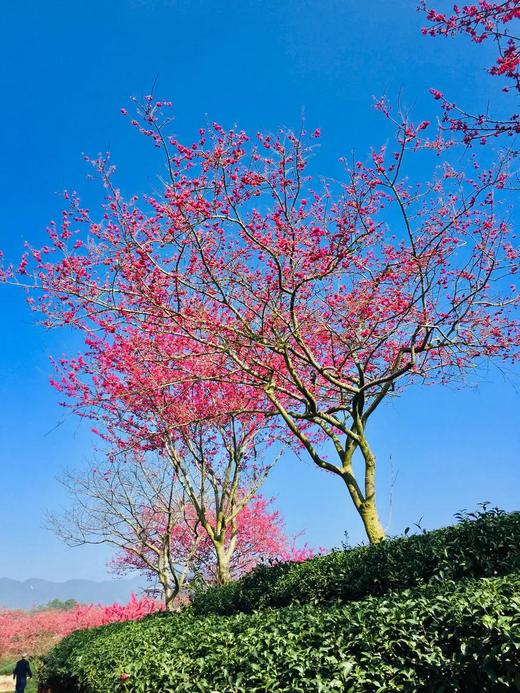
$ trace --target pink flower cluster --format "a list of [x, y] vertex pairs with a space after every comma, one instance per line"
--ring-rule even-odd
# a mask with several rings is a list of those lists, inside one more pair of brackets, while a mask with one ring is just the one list
[[[297, 541], [302, 535], [290, 536], [286, 531], [285, 524], [278, 511], [272, 509], [271, 505], [274, 499], [267, 499], [259, 495], [255, 497], [238, 512], [236, 519], [236, 534], [233, 539], [235, 547], [230, 560], [230, 571], [233, 579], [237, 579], [242, 575], [254, 569], [257, 565], [274, 561], [299, 562], [312, 558], [317, 552], [307, 545], [297, 546]], [[197, 516], [193, 507], [187, 506], [184, 511], [185, 521], [176, 525], [172, 531], [172, 551], [177, 558], [191, 564], [197, 575], [209, 584], [215, 583], [217, 566], [214, 557], [214, 549], [208, 535], [197, 520]], [[134, 569], [154, 577], [147, 567], [146, 561], [153, 561], [153, 557], [143, 552], [144, 558], [139, 558], [131, 551], [118, 553], [109, 565], [116, 574], [126, 574]], [[207, 510], [207, 517], [211, 525], [216, 525], [213, 511]], [[228, 548], [231, 540], [229, 536], [225, 547]], [[195, 551], [194, 535], [198, 538]]]
[[95, 605], [78, 605], [69, 610], [44, 610], [38, 611], [4, 610], [0, 611], [0, 654], [10, 656], [19, 655], [22, 650], [27, 651], [32, 655], [43, 654], [58, 641], [77, 630], [99, 626], [122, 621], [137, 620], [162, 609], [161, 603], [148, 597], [137, 598], [133, 595], [127, 604], [113, 604], [109, 606]]
[[[494, 63], [487, 69], [490, 75], [508, 80], [501, 90], [507, 94], [511, 89], [520, 92], [520, 44], [517, 31], [508, 28], [520, 19], [520, 6], [517, 0], [507, 0], [500, 2], [493, 2], [482, 0], [466, 5], [453, 5], [451, 13], [429, 8], [424, 0], [419, 7], [425, 12], [429, 25], [422, 29], [423, 34], [429, 36], [453, 36], [464, 34], [477, 44], [493, 41], [496, 47], [496, 57]], [[463, 142], [469, 145], [475, 140], [485, 145], [489, 138], [503, 135], [514, 136], [520, 132], [520, 121], [518, 113], [513, 113], [510, 117], [498, 119], [488, 113], [473, 114], [467, 112], [457, 104], [447, 100], [437, 89], [431, 89], [434, 98], [441, 101], [443, 112], [443, 123], [447, 129], [461, 133]]]

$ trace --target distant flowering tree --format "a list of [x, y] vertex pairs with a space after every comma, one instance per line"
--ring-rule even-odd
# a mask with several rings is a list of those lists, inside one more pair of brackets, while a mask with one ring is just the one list
[[89, 544], [108, 544], [116, 547], [134, 561], [160, 584], [166, 610], [173, 609], [178, 595], [193, 572], [200, 538], [185, 521], [186, 505], [184, 494], [169, 463], [152, 456], [127, 455], [124, 460], [116, 458], [111, 464], [76, 474], [69, 472], [62, 477], [62, 483], [72, 497], [72, 507], [63, 514], [49, 516], [49, 524], [54, 532], [70, 546]]
[[[221, 370], [219, 357], [190, 354], [186, 349], [186, 340], [163, 332], [155, 324], [130, 325], [107, 337], [87, 336], [87, 351], [77, 359], [61, 359], [57, 366], [59, 375], [53, 382], [76, 412], [95, 421], [95, 431], [109, 444], [114, 474], [96, 475], [73, 482], [71, 490], [81, 498], [86, 493], [108, 504], [109, 531], [116, 505], [119, 517], [130, 515], [130, 542], [137, 548], [136, 535], [142, 528], [143, 520], [138, 511], [144, 508], [148, 514], [147, 521], [155, 523], [156, 539], [144, 533], [154, 545], [155, 560], [150, 554], [151, 545], [138, 557], [141, 562], [147, 557], [151, 560], [147, 569], [155, 571], [171, 604], [194, 569], [200, 576], [216, 567], [214, 581], [222, 583], [229, 581], [233, 573], [231, 566], [240, 536], [238, 517], [257, 493], [277, 457], [268, 449], [276, 434], [272, 426], [267, 436], [266, 415], [258, 409], [256, 389], [238, 384], [230, 384], [217, 377]], [[152, 456], [163, 488], [159, 488], [146, 467], [146, 455]], [[209, 543], [213, 549], [206, 557], [207, 571], [200, 571], [202, 557]], [[128, 508], [128, 498], [141, 497]], [[55, 524], [59, 532], [63, 532], [60, 518]], [[87, 529], [93, 512], [87, 512]], [[122, 481], [131, 477], [130, 488]], [[128, 555], [126, 548], [119, 542], [119, 546]]]
[[138, 619], [161, 610], [161, 604], [155, 600], [148, 597], [137, 598], [133, 596], [126, 605], [114, 604], [109, 606], [93, 605], [77, 605], [70, 609], [50, 609], [34, 611], [8, 610], [0, 610], [0, 652], [2, 656], [18, 656], [21, 651], [28, 651], [30, 655], [43, 655], [58, 641], [77, 630], [105, 625], [110, 623]]
[[[160, 450], [168, 455], [188, 490], [192, 471], [208, 485], [222, 483], [234, 490], [235, 472], [247, 469], [252, 478], [250, 498], [267, 470], [257, 449], [287, 431], [297, 450], [342, 482], [372, 543], [385, 536], [376, 505], [376, 457], [367, 428], [381, 404], [413, 384], [460, 382], [484, 359], [516, 360], [518, 353], [517, 291], [512, 282], [518, 267], [518, 251], [500, 214], [501, 192], [507, 181], [507, 159], [486, 171], [475, 164], [466, 172], [446, 158], [427, 181], [414, 179], [412, 157], [420, 158], [423, 173], [428, 165], [427, 124], [396, 118], [396, 141], [372, 153], [369, 161], [346, 163], [342, 181], [314, 186], [307, 171], [309, 148], [305, 134], [258, 135], [254, 144], [244, 132], [226, 131], [216, 123], [187, 146], [170, 133], [162, 112], [169, 105], [148, 97], [132, 124], [165, 154], [166, 179], [154, 197], [126, 200], [113, 183], [113, 168], [104, 156], [93, 162], [106, 185], [107, 199], [102, 215], [92, 215], [73, 194], [60, 228], [50, 227], [47, 247], [28, 250], [17, 270], [6, 268], [5, 277], [27, 287], [35, 309], [44, 312], [47, 326], [70, 325], [86, 334], [86, 351], [77, 359], [63, 359], [57, 384], [77, 409], [103, 420], [103, 436], [115, 436], [114, 446]], [[231, 526], [236, 535], [238, 508], [218, 524], [215, 537]], [[196, 492], [190, 492], [190, 502], [197, 506]]]
[[[519, 33], [520, 7], [517, 0], [506, 0], [502, 2], [494, 2], [482, 0], [465, 5], [453, 5], [451, 12], [442, 12], [432, 8], [423, 0], [419, 7], [426, 15], [429, 25], [422, 30], [426, 36], [454, 36], [465, 33], [476, 44], [493, 41], [496, 47], [497, 56], [495, 62], [488, 70], [489, 74], [506, 80], [502, 91], [506, 93], [512, 91], [518, 97], [520, 90], [520, 42]], [[450, 131], [461, 133], [464, 143], [469, 144], [476, 140], [484, 144], [491, 137], [502, 135], [514, 136], [520, 133], [520, 115], [515, 112], [508, 117], [500, 119], [493, 113], [470, 114], [458, 104], [449, 100], [437, 89], [431, 89], [433, 96], [440, 101], [443, 111], [443, 123]]]
[[118, 575], [136, 571], [144, 574], [161, 588], [165, 609], [173, 610], [179, 606], [179, 599], [193, 582], [208, 584], [223, 582], [221, 550], [224, 556], [224, 566], [229, 574], [225, 579], [235, 579], [261, 562], [276, 560], [302, 560], [313, 555], [309, 548], [295, 549], [294, 540], [285, 534], [283, 522], [278, 512], [270, 509], [270, 502], [260, 496], [252, 498], [245, 505], [237, 498], [238, 514], [229, 521], [235, 528], [222, 533], [222, 549], [215, 537], [219, 521], [214, 501], [222, 496], [199, 488], [199, 507], [189, 501], [169, 459], [155, 455], [127, 456], [122, 460], [117, 456], [111, 463], [81, 474], [67, 473], [62, 480], [72, 499], [72, 506], [66, 513], [50, 516], [50, 525], [57, 535], [71, 546], [87, 544], [107, 544], [117, 547], [117, 553], [109, 565]]

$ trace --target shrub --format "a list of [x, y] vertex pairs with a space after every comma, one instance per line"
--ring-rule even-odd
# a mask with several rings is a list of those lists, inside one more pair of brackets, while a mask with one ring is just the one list
[[199, 618], [188, 611], [179, 614], [155, 615], [138, 622], [122, 623], [71, 635], [51, 651], [44, 676], [56, 693], [131, 693], [181, 693], [185, 692], [254, 693], [274, 691], [281, 693], [349, 691], [355, 692], [398, 691], [503, 691], [520, 688], [520, 575], [499, 578], [440, 582], [343, 605], [320, 608], [310, 605], [223, 617], [212, 615]]
[[192, 607], [195, 613], [229, 615], [240, 612], [251, 612], [260, 608], [286, 606], [292, 604], [346, 602], [358, 600], [370, 595], [383, 595], [389, 591], [416, 586], [436, 579], [457, 580], [464, 578], [500, 576], [520, 570], [520, 512], [508, 513], [497, 510], [460, 515], [458, 524], [442, 529], [408, 537], [386, 540], [380, 543], [332, 553], [299, 563], [284, 563], [273, 566], [262, 566], [233, 583], [219, 587], [212, 587], [193, 596]]

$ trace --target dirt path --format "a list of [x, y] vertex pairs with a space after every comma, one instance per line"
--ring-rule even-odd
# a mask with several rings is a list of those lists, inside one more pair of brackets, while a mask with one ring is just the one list
[[0, 676], [0, 693], [10, 693], [14, 691], [14, 684], [12, 676]]

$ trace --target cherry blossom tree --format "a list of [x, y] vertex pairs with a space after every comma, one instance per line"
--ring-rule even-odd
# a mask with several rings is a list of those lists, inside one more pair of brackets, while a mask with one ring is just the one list
[[[200, 479], [217, 467], [232, 470], [214, 477], [238, 493], [233, 470], [243, 468], [245, 450], [255, 486], [266, 470], [255, 466], [257, 435], [267, 442], [284, 427], [299, 452], [340, 480], [358, 513], [371, 543], [385, 536], [376, 505], [376, 455], [369, 439], [369, 425], [382, 403], [414, 384], [461, 382], [485, 359], [515, 360], [518, 355], [518, 293], [512, 282], [518, 267], [518, 251], [500, 212], [508, 171], [506, 158], [483, 170], [475, 160], [465, 172], [446, 156], [440, 166], [426, 135], [429, 124], [396, 117], [396, 141], [372, 153], [368, 162], [346, 162], [342, 181], [314, 184], [308, 173], [309, 139], [303, 134], [257, 135], [255, 144], [245, 133], [213, 125], [188, 146], [169, 133], [170, 125], [161, 113], [170, 105], [148, 98], [132, 124], [164, 153], [166, 177], [155, 196], [125, 199], [113, 182], [113, 168], [105, 156], [93, 162], [106, 186], [107, 200], [101, 216], [90, 213], [73, 194], [60, 228], [50, 227], [47, 247], [28, 250], [17, 270], [6, 268], [5, 276], [28, 288], [34, 308], [44, 313], [47, 326], [70, 325], [86, 334], [86, 352], [76, 359], [63, 359], [58, 384], [78, 410], [102, 412], [106, 431], [121, 431], [115, 445], [164, 450], [189, 489], [189, 473], [180, 469], [186, 455]], [[217, 525], [216, 537], [236, 521], [238, 509]], [[231, 467], [214, 462], [215, 448], [231, 463]], [[196, 493], [190, 491], [190, 501], [196, 506]]]
[[124, 552], [129, 563], [133, 561], [155, 578], [160, 584], [166, 610], [174, 609], [176, 599], [194, 570], [200, 538], [185, 519], [187, 510], [184, 493], [169, 462], [152, 455], [137, 457], [133, 455], [115, 459], [112, 463], [80, 473], [66, 472], [61, 481], [73, 499], [73, 506], [63, 514], [50, 515], [49, 524], [53, 531], [70, 546], [89, 544], [109, 544]]
[[[180, 588], [178, 577], [184, 582], [196, 563], [200, 567], [203, 551], [197, 548], [203, 536], [211, 543], [217, 568], [215, 580], [223, 584], [231, 579], [230, 567], [239, 535], [237, 522], [239, 514], [257, 493], [277, 458], [270, 448], [273, 438], [273, 427], [267, 437], [266, 415], [258, 409], [258, 393], [254, 388], [227, 383], [217, 376], [221, 371], [220, 361], [215, 354], [209, 358], [187, 353], [185, 341], [162, 331], [156, 323], [148, 324], [148, 318], [137, 327], [131, 325], [111, 334], [109, 338], [90, 335], [86, 339], [87, 351], [77, 359], [61, 359], [56, 365], [59, 376], [53, 380], [54, 385], [68, 397], [66, 403], [81, 415], [94, 421], [95, 430], [110, 447], [109, 457], [116, 466], [118, 483], [121, 468], [118, 461], [121, 456], [128, 463], [128, 455], [141, 457], [154, 454], [161, 470], [161, 481], [167, 480], [166, 501], [158, 500], [158, 517], [152, 512], [150, 520], [158, 523], [158, 536], [164, 543], [161, 550], [156, 546], [157, 559], [161, 558], [164, 590], [168, 580], [174, 580], [176, 588], [167, 592], [173, 601]], [[113, 489], [98, 488], [104, 477], [97, 474], [93, 491], [114, 501]], [[149, 483], [146, 488], [149, 502], [132, 505], [157, 510], [153, 497], [157, 489]], [[178, 541], [176, 552], [185, 567], [173, 569], [170, 539]], [[131, 463], [132, 473], [137, 491], [143, 491], [139, 464]], [[172, 484], [182, 491], [183, 500], [170, 505]], [[116, 495], [117, 505], [125, 514], [129, 493]], [[181, 512], [183, 524], [173, 520]]]
[[[464, 34], [477, 44], [494, 42], [497, 56], [495, 62], [488, 69], [489, 74], [504, 79], [503, 93], [507, 94], [512, 91], [517, 97], [520, 92], [520, 53], [518, 21], [520, 17], [520, 9], [517, 0], [506, 0], [502, 2], [494, 2], [483, 0], [465, 5], [453, 5], [451, 13], [432, 8], [423, 0], [419, 7], [426, 15], [429, 25], [422, 30], [426, 36], [453, 36]], [[441, 104], [443, 112], [443, 123], [446, 128], [454, 133], [460, 133], [465, 144], [470, 144], [476, 140], [484, 144], [492, 137], [497, 137], [504, 134], [511, 137], [520, 133], [520, 115], [515, 112], [504, 118], [500, 118], [494, 113], [471, 114], [458, 104], [448, 99], [438, 89], [430, 89], [433, 95]]]
[[[284, 523], [278, 511], [271, 509], [273, 500], [257, 496], [241, 509], [236, 519], [237, 531], [234, 549], [230, 557], [229, 566], [230, 577], [234, 580], [251, 570], [259, 564], [277, 561], [285, 561], [299, 562], [312, 557], [315, 552], [307, 545], [296, 547], [298, 536], [290, 537], [286, 532]], [[176, 542], [193, 544], [192, 534], [197, 536], [197, 547], [190, 577], [198, 586], [214, 584], [219, 581], [219, 574], [214, 547], [208, 535], [197, 520], [197, 514], [194, 509], [187, 508], [185, 512], [185, 521], [173, 529]], [[117, 554], [111, 562], [111, 566], [116, 573], [124, 575], [132, 571], [142, 572], [155, 579], [155, 571], [150, 570], [148, 561], [133, 550], [125, 550]]]
[[[174, 610], [191, 584], [214, 584], [223, 581], [219, 542], [214, 538], [219, 524], [218, 512], [213, 505], [221, 499], [220, 489], [203, 499], [205, 488], [198, 489], [199, 503], [196, 507], [189, 501], [168, 457], [151, 454], [137, 457], [133, 454], [122, 459], [117, 456], [109, 464], [81, 473], [68, 472], [61, 481], [73, 499], [72, 507], [64, 513], [50, 516], [50, 525], [54, 532], [70, 546], [89, 544], [107, 544], [117, 547], [117, 553], [109, 565], [116, 573], [123, 574], [133, 571], [144, 573], [151, 581], [158, 584], [167, 610]], [[225, 579], [236, 578], [262, 562], [277, 560], [302, 560], [313, 555], [309, 548], [295, 549], [295, 540], [286, 535], [283, 522], [278, 512], [270, 509], [270, 502], [258, 495], [245, 505], [237, 502], [236, 530], [223, 532], [224, 564], [229, 574]]]

